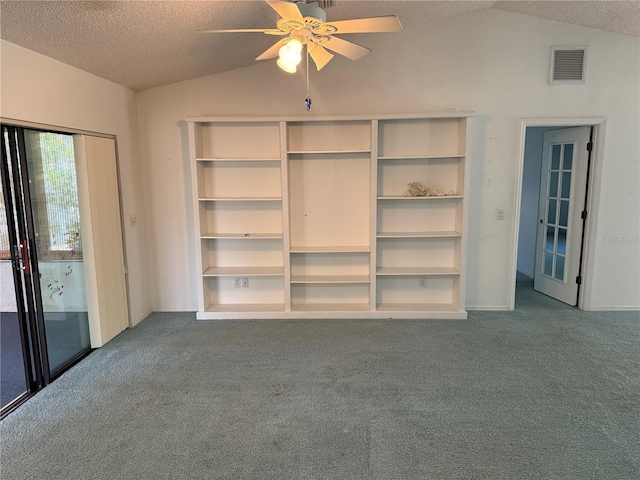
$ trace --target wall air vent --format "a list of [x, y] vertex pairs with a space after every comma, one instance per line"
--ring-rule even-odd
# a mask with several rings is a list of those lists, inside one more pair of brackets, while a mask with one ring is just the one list
[[325, 9], [333, 6], [334, 4], [333, 0], [318, 0], [318, 6], [321, 8]]
[[552, 47], [551, 53], [550, 74], [549, 84], [584, 84], [586, 76], [587, 47], [581, 46], [579, 47], [575, 46], [573, 47]]

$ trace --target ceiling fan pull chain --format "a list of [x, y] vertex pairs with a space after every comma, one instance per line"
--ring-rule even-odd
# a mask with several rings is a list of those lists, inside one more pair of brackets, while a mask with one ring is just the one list
[[308, 45], [307, 43], [306, 50], [306, 97], [305, 102], [306, 110], [310, 112], [312, 101], [309, 94], [309, 50]]

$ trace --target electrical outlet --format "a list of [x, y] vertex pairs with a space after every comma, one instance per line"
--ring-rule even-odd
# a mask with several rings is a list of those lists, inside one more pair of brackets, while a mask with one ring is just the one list
[[234, 277], [234, 288], [241, 288], [242, 284], [241, 283], [241, 278], [239, 277]]
[[505, 218], [505, 211], [502, 209], [498, 209], [497, 212], [497, 220], [504, 220]]
[[242, 277], [242, 288], [249, 288], [249, 278], [247, 277]]
[[426, 288], [427, 283], [426, 278], [427, 277], [420, 277], [419, 280], [419, 288]]

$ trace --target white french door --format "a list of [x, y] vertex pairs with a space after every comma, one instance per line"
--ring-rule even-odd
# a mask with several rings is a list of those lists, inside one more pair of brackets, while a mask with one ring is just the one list
[[584, 218], [583, 213], [585, 202], [589, 156], [588, 147], [592, 127], [578, 127], [551, 131], [544, 134], [539, 203], [539, 218], [536, 247], [536, 261], [534, 277], [534, 289], [572, 306], [577, 304]]

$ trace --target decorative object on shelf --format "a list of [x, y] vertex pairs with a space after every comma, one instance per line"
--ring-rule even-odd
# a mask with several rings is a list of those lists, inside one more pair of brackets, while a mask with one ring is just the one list
[[450, 196], [455, 196], [456, 192], [452, 190], [451, 190], [447, 193], [445, 193], [438, 189], [430, 190], [432, 189], [427, 189], [426, 194], [426, 196], [433, 196], [437, 197]]
[[453, 190], [451, 190], [447, 193], [446, 193], [439, 189], [433, 189], [427, 188], [419, 182], [410, 182], [407, 189], [402, 196], [409, 197], [438, 197], [451, 196], [455, 196], [458, 194]]
[[404, 194], [405, 197], [416, 196], [425, 196], [428, 194], [428, 190], [419, 182], [410, 182], [407, 189]]

